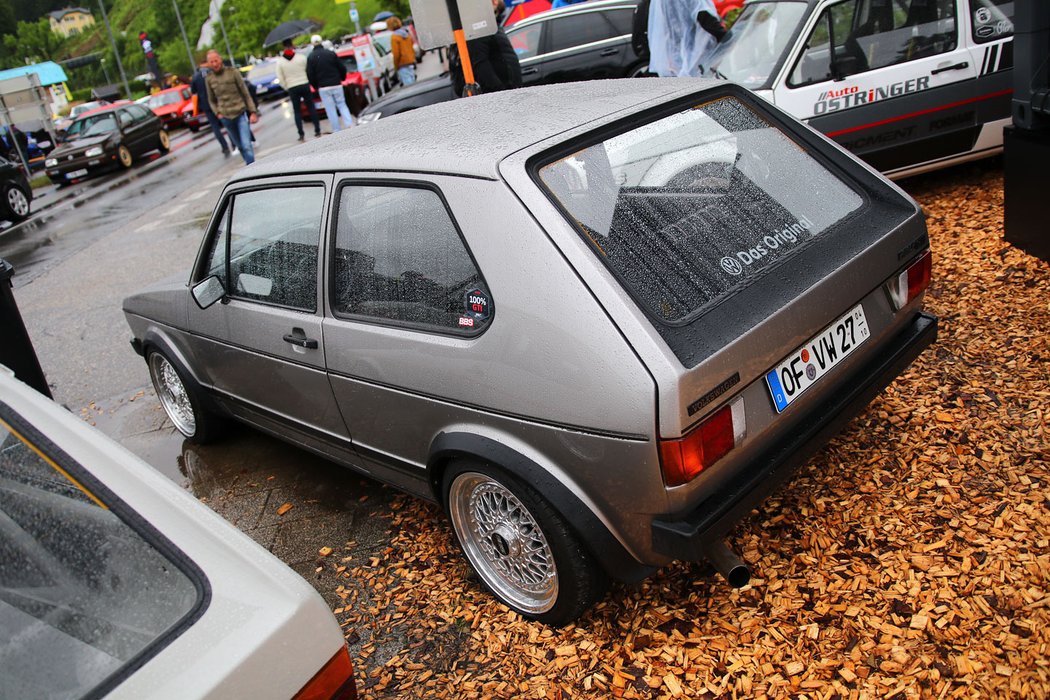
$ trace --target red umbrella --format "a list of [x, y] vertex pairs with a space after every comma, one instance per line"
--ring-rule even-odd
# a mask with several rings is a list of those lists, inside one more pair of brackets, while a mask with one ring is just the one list
[[530, 16], [551, 9], [551, 2], [548, 0], [527, 0], [514, 6], [503, 25], [504, 28], [508, 28], [517, 22]]

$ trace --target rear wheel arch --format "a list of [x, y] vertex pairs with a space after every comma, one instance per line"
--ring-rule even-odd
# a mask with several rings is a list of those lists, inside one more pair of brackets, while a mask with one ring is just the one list
[[427, 467], [427, 476], [431, 492], [435, 500], [445, 509], [444, 476], [450, 465], [466, 460], [473, 460], [488, 463], [535, 490], [566, 522], [610, 579], [625, 583], [637, 582], [651, 574], [656, 568], [638, 562], [586, 504], [547, 470], [533, 460], [510, 447], [488, 437], [470, 433], [440, 433], [432, 444]]

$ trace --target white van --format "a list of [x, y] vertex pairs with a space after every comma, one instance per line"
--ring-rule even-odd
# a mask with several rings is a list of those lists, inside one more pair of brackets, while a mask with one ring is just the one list
[[1014, 0], [757, 0], [747, 3], [729, 33], [706, 64], [706, 74], [743, 84], [836, 141], [890, 177], [899, 178], [1002, 152], [1004, 126], [1011, 122]]

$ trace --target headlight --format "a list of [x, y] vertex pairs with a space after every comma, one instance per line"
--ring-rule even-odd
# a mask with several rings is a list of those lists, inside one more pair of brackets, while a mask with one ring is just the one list
[[46, 158], [45, 161], [45, 167], [49, 168], [57, 166], [58, 162], [56, 158]]
[[85, 156], [90, 158], [95, 157], [101, 156], [105, 150], [100, 146], [93, 146], [95, 147], [88, 148], [85, 152]]

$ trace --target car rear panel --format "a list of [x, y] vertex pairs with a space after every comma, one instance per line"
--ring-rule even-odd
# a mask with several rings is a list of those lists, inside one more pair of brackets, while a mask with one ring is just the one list
[[[861, 409], [934, 339], [936, 322], [920, 314], [921, 296], [895, 311], [885, 286], [930, 247], [919, 207], [902, 192], [820, 136], [731, 85], [689, 97], [662, 111], [620, 121], [542, 153], [528, 161], [533, 179], [545, 190], [600, 265], [619, 287], [593, 285], [658, 382], [656, 438], [669, 441], [687, 435], [708, 417], [734, 401], [745, 420], [744, 435], [728, 453], [685, 484], [667, 488], [667, 513], [656, 518], [652, 554], [697, 559], [704, 543], [725, 533], [732, 521], [789, 475], [798, 458], [820, 448], [844, 420]], [[677, 155], [669, 170], [702, 162], [706, 167], [667, 195], [698, 197], [665, 228], [678, 227], [655, 244], [644, 239], [655, 218], [637, 215], [620, 233], [634, 248], [620, 268], [614, 259], [623, 249], [614, 225], [604, 233], [601, 225], [619, 217], [632, 183], [650, 184], [649, 195], [674, 179], [661, 170], [660, 155], [646, 163], [641, 177], [630, 169], [643, 160], [615, 138], [633, 132], [664, 140], [696, 129], [660, 131], [660, 120], [669, 116], [691, 118], [723, 99], [750, 113], [730, 139], [708, 139]], [[820, 375], [815, 357], [791, 366], [803, 372], [809, 363], [816, 378], [787, 405], [776, 405], [767, 375], [811, 341], [847, 314], [863, 319], [866, 334], [848, 354]], [[640, 267], [656, 277], [686, 279], [687, 293], [650, 286], [635, 276]], [[588, 188], [611, 188], [617, 208], [585, 200]], [[712, 209], [700, 225], [685, 225], [721, 196], [733, 206]], [[600, 168], [592, 167], [596, 145], [606, 152]], [[601, 172], [611, 164], [613, 179], [603, 183]], [[636, 309], [615, 309], [628, 298]], [[739, 187], [749, 188], [742, 196], [730, 196]], [[680, 244], [693, 244], [696, 250], [680, 250]], [[766, 163], [748, 164], [756, 156]]]

